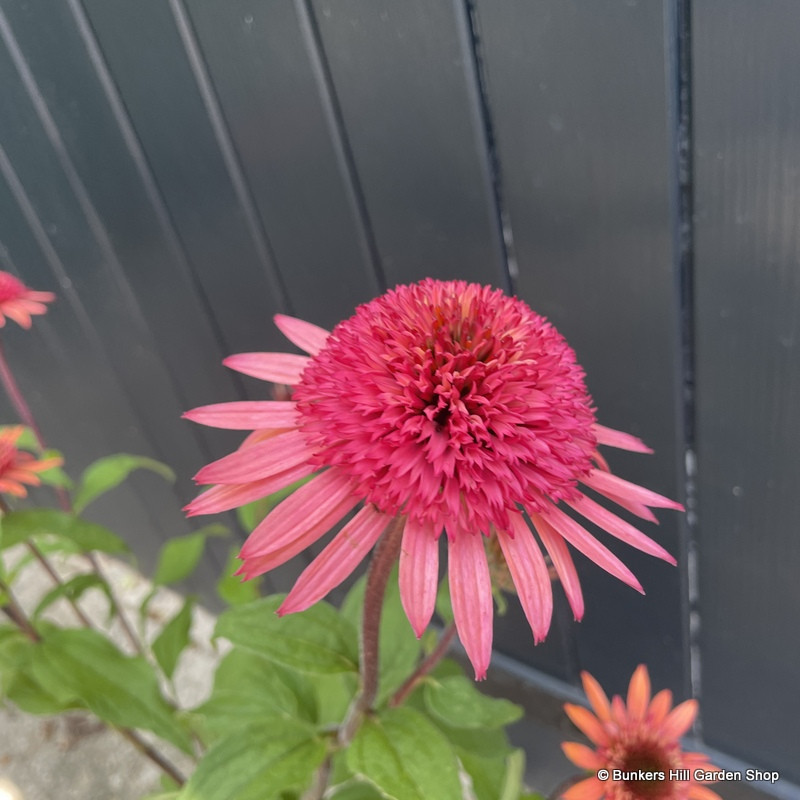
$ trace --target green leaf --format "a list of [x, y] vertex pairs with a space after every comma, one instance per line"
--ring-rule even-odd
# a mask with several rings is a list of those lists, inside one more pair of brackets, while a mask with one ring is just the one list
[[[56, 487], [71, 489], [73, 485], [71, 480], [61, 467], [57, 466], [39, 473], [39, 477], [43, 484]], [[58, 450], [47, 450], [42, 454], [41, 459], [44, 460], [55, 457], [61, 457], [63, 462], [63, 456]]]
[[370, 781], [387, 797], [396, 800], [461, 800], [462, 796], [455, 754], [442, 734], [421, 714], [409, 708], [394, 708], [381, 713], [378, 718], [365, 720], [354, 738], [347, 756], [348, 765], [352, 771]]
[[114, 488], [124, 481], [130, 473], [137, 469], [147, 469], [160, 475], [169, 482], [175, 480], [174, 472], [167, 466], [151, 458], [126, 454], [117, 454], [98, 459], [86, 468], [82, 474], [79, 486], [73, 501], [74, 508], [78, 513], [98, 497]]
[[189, 577], [197, 566], [203, 554], [206, 539], [211, 536], [225, 536], [230, 533], [225, 526], [218, 524], [212, 524], [192, 533], [168, 540], [161, 550], [153, 579], [153, 585], [160, 586], [177, 583]]
[[6, 548], [35, 537], [48, 536], [56, 537], [67, 552], [86, 552], [95, 550], [112, 554], [128, 553], [129, 549], [125, 542], [105, 527], [84, 520], [67, 512], [45, 509], [12, 512], [5, 515], [0, 522], [2, 533], [0, 540], [0, 548]]
[[[37, 453], [39, 452], [39, 445], [36, 437], [30, 427], [24, 427], [16, 442], [15, 446], [19, 449], [23, 449]], [[0, 433], [21, 427], [17, 425], [4, 425], [0, 427]]]
[[311, 673], [328, 673], [357, 671], [358, 659], [356, 629], [330, 605], [322, 601], [303, 612], [279, 617], [275, 614], [285, 595], [273, 595], [249, 604], [231, 608], [219, 617], [215, 635], [225, 637], [233, 643], [288, 667]]
[[30, 674], [30, 666], [33, 654], [38, 646], [14, 627], [0, 628], [0, 696], [6, 697], [27, 713], [50, 715], [60, 713], [70, 708], [80, 707], [79, 703], [69, 699], [65, 701], [54, 696], [39, 685]]
[[490, 698], [476, 689], [474, 683], [463, 676], [454, 676], [430, 682], [425, 686], [424, 694], [426, 706], [430, 712], [448, 725], [459, 728], [494, 728], [501, 727], [516, 721], [523, 716], [522, 708], [504, 699]]
[[81, 700], [96, 716], [114, 725], [147, 729], [187, 752], [192, 753], [191, 740], [178, 724], [173, 711], [160, 694], [156, 676], [151, 666], [143, 658], [125, 656], [100, 633], [87, 629], [52, 629], [35, 648], [31, 664], [33, 676], [46, 690], [58, 698]]
[[450, 598], [448, 579], [445, 577], [440, 584], [437, 594], [435, 609], [437, 613], [445, 624], [453, 624], [454, 618]]
[[358, 676], [351, 672], [338, 672], [340, 673], [308, 675], [315, 694], [317, 713], [317, 724], [321, 727], [332, 725], [338, 726], [343, 720], [350, 706], [358, 688]]
[[274, 718], [303, 718], [310, 722], [316, 721], [316, 706], [312, 687], [304, 675], [286, 670], [258, 655], [235, 647], [220, 663], [215, 674], [213, 691], [208, 701], [194, 711], [205, 717], [205, 727], [215, 737], [237, 733], [243, 726]]
[[379, 792], [370, 784], [354, 780], [342, 785], [336, 789], [332, 796], [332, 800], [382, 800], [386, 796]]
[[472, 780], [473, 790], [477, 800], [520, 800], [525, 763], [524, 751], [520, 750], [515, 750], [504, 758], [484, 758], [480, 756], [462, 751], [458, 753], [460, 761]]
[[311, 736], [307, 728], [288, 720], [273, 720], [266, 724], [242, 728], [219, 742], [210, 749], [178, 796], [178, 800], [275, 800], [283, 791], [305, 788], [311, 781], [314, 772], [325, 757], [326, 747], [322, 740]]
[[192, 618], [193, 601], [187, 598], [181, 609], [165, 626], [152, 645], [152, 650], [157, 662], [167, 677], [172, 678], [180, 656], [189, 643]]
[[105, 594], [108, 600], [111, 613], [115, 613], [115, 605], [113, 595], [107, 582], [97, 574], [91, 573], [77, 575], [62, 584], [57, 585], [44, 596], [37, 606], [33, 614], [34, 619], [38, 618], [47, 607], [62, 597], [72, 601], [77, 601], [84, 592], [92, 588], [98, 588]]
[[230, 549], [227, 562], [222, 575], [216, 586], [218, 596], [226, 603], [231, 606], [241, 605], [252, 602], [259, 598], [260, 594], [261, 576], [246, 581], [234, 574], [241, 563], [237, 556], [241, 546], [236, 545]]

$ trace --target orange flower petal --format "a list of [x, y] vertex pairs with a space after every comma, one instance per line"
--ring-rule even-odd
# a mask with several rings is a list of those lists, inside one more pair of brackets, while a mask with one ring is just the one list
[[603, 721], [607, 721], [611, 719], [610, 704], [607, 696], [597, 680], [587, 671], [583, 671], [581, 674], [582, 681], [585, 693], [598, 718]]
[[576, 784], [563, 793], [561, 797], [565, 800], [599, 800], [603, 797], [605, 789], [604, 784], [595, 777], [591, 777]]
[[583, 744], [572, 742], [564, 742], [561, 746], [564, 753], [569, 760], [579, 768], [590, 770], [595, 770], [604, 766], [605, 762], [596, 751]]
[[672, 705], [672, 695], [671, 691], [666, 689], [657, 693], [650, 704], [649, 713], [651, 723], [657, 725], [663, 722]]
[[651, 691], [649, 675], [646, 666], [642, 664], [636, 668], [630, 682], [627, 698], [628, 714], [631, 719], [643, 719], [646, 713], [650, 700]]
[[661, 727], [662, 736], [667, 739], [676, 740], [683, 736], [688, 730], [694, 722], [698, 709], [698, 704], [696, 700], [687, 700], [675, 708], [666, 718]]
[[564, 709], [571, 721], [591, 740], [595, 743], [601, 745], [608, 744], [609, 740], [608, 734], [600, 721], [593, 714], [583, 707], [571, 704], [565, 704]]

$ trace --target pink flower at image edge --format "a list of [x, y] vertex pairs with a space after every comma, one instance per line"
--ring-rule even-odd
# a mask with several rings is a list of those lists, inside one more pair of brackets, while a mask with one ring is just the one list
[[40, 460], [31, 454], [16, 447], [16, 443], [24, 430], [23, 426], [14, 426], [0, 431], [0, 493], [8, 494], [18, 497], [24, 497], [28, 494], [25, 484], [36, 486], [41, 482], [38, 473], [48, 470], [61, 465], [62, 461], [61, 457], [56, 457]]
[[25, 329], [29, 329], [32, 323], [31, 316], [45, 314], [47, 310], [46, 304], [55, 300], [55, 294], [50, 292], [36, 291], [29, 289], [17, 278], [9, 273], [0, 271], [0, 327], [5, 327], [6, 318], [11, 319]]
[[274, 321], [289, 340], [310, 355], [247, 353], [229, 357], [224, 363], [235, 371], [293, 388], [292, 401], [245, 401], [202, 406], [184, 416], [213, 427], [253, 431], [236, 451], [198, 471], [196, 482], [215, 485], [187, 506], [188, 515], [217, 513], [248, 503], [314, 474], [314, 478], [286, 498], [256, 527], [242, 548], [240, 573], [249, 579], [281, 565], [315, 542], [363, 502], [363, 506], [298, 578], [279, 613], [299, 612], [321, 599], [353, 571], [397, 514], [405, 518], [399, 569], [401, 600], [413, 629], [420, 636], [433, 615], [438, 581], [438, 537], [446, 530], [451, 599], [457, 631], [479, 679], [485, 676], [491, 655], [493, 603], [484, 537], [496, 537], [537, 643], [548, 634], [552, 613], [552, 588], [541, 545], [552, 560], [576, 619], [584, 616], [583, 596], [567, 543], [637, 591], [644, 592], [634, 575], [614, 554], [562, 509], [566, 506], [633, 547], [674, 564], [676, 560], [658, 544], [583, 492], [584, 486], [645, 520], [657, 521], [649, 508], [683, 509], [680, 504], [612, 474], [597, 448], [601, 444], [641, 453], [651, 452], [638, 438], [599, 425], [575, 354], [554, 327], [520, 300], [481, 285], [430, 280], [399, 287], [362, 306], [330, 333], [310, 323], [278, 314]]
[[[671, 691], [663, 689], [651, 699], [650, 679], [646, 667], [641, 664], [635, 671], [630, 681], [626, 704], [616, 695], [610, 702], [597, 681], [587, 672], [582, 673], [583, 686], [595, 714], [579, 706], [567, 704], [565, 710], [572, 721], [595, 745], [595, 749], [576, 742], [563, 743], [562, 747], [567, 757], [577, 766], [596, 773], [568, 789], [562, 796], [566, 800], [700, 800], [722, 800], [717, 794], [695, 779], [695, 769], [706, 773], [717, 770], [702, 753], [682, 751], [679, 739], [691, 728], [698, 710], [697, 700], [688, 700], [673, 708]], [[608, 770], [610, 778], [602, 782], [596, 775], [598, 770]], [[642, 772], [665, 777], [640, 780]], [[623, 780], [613, 779], [616, 770], [627, 778]]]

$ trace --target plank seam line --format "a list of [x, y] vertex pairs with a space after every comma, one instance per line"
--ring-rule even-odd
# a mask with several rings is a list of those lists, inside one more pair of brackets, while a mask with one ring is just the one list
[[[79, 206], [108, 266], [114, 273], [125, 301], [131, 313], [131, 319], [139, 332], [146, 340], [152, 336], [139, 304], [128, 283], [111, 240], [70, 157], [59, 131], [4, 12], [0, 8], [0, 33], [39, 121]], [[72, 286], [64, 264], [52, 245], [30, 200], [4, 151], [2, 157], [4, 172], [15, 178], [16, 198], [62, 287]], [[89, 314], [73, 289], [71, 305], [78, 315], [85, 331], [115, 373], [115, 360], [109, 356]], [[155, 365], [175, 392], [177, 400], [181, 404], [181, 393], [170, 372], [158, 357]], [[147, 440], [161, 460], [167, 460], [158, 440], [148, 436]], [[126, 392], [129, 402], [140, 419], [144, 418], [132, 394]]]
[[[192, 266], [153, 171], [112, 75], [93, 28], [79, 0], [66, 0], [92, 66], [99, 81], [117, 126], [165, 237], [179, 268], [186, 277], [205, 313], [212, 335], [218, 346], [220, 360], [233, 349], [225, 343], [225, 337], [216, 320], [209, 298]], [[240, 396], [244, 396], [243, 383], [232, 373], [231, 379]]]
[[472, 93], [480, 139], [478, 143], [484, 152], [482, 167], [492, 194], [496, 236], [507, 284], [504, 290], [514, 293], [518, 273], [518, 263], [516, 258], [513, 233], [509, 214], [505, 200], [501, 166], [489, 96], [488, 78], [482, 50], [479, 19], [475, 0], [454, 0], [456, 16], [463, 19], [460, 29], [463, 39], [462, 45], [466, 56], [465, 68], [468, 92]]
[[311, 0], [294, 0], [302, 36], [309, 54], [313, 73], [314, 73], [333, 145], [343, 178], [347, 194], [355, 213], [360, 242], [360, 247], [373, 271], [378, 288], [381, 293], [387, 290], [387, 282], [362, 186], [359, 177], [352, 148], [347, 133], [343, 115]]
[[293, 313], [292, 306], [277, 267], [277, 260], [259, 214], [258, 208], [246, 179], [236, 148], [194, 29], [182, 0], [168, 0], [173, 17], [221, 154], [241, 208], [257, 254], [279, 306], [288, 313]]

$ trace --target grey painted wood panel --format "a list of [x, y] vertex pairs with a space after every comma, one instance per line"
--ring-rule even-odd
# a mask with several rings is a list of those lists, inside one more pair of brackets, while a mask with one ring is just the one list
[[696, 213], [696, 253], [699, 551], [703, 683], [704, 735], [715, 746], [782, 770], [783, 779], [800, 781], [800, 693], [797, 681], [800, 647], [797, 628], [800, 611], [800, 549], [796, 540], [800, 501], [797, 489], [800, 445], [800, 269], [800, 95], [795, 78], [800, 70], [797, 33], [800, 28], [800, 7], [794, 2], [747, 3], [702, 1], [693, 3]]
[[[25, 58], [63, 140], [66, 149], [104, 227], [124, 275], [125, 291], [131, 294], [141, 315], [141, 324], [151, 332], [153, 343], [171, 376], [181, 408], [239, 396], [230, 373], [219, 364], [224, 355], [207, 316], [203, 298], [161, 200], [115, 87], [111, 84], [90, 29], [80, 26], [85, 19], [78, 4], [73, 3], [9, 5], [8, 20], [18, 40], [25, 43]], [[216, 438], [211, 430], [198, 428], [191, 432], [200, 439], [207, 456]]]
[[387, 284], [407, 283], [427, 277], [467, 279], [507, 287], [508, 283], [492, 189], [464, 7], [460, 2], [429, 3], [422, 0], [395, 3], [384, 0], [314, 0], [313, 9], [338, 100]]
[[353, 306], [379, 295], [381, 278], [374, 263], [336, 118], [326, 87], [321, 62], [302, 2], [263, 3], [253, 0], [220, 3], [213, 0], [193, 0], [187, 5], [215, 87], [292, 308], [297, 315], [329, 328], [353, 311]]
[[232, 352], [265, 349], [279, 345], [281, 338], [270, 321], [274, 311], [285, 310], [282, 289], [270, 253], [264, 249], [263, 235], [240, 202], [241, 187], [232, 171], [237, 155], [228, 151], [229, 162], [221, 149], [217, 125], [224, 129], [224, 119], [212, 119], [171, 9], [175, 4], [158, 0], [146, 0], [132, 4], [121, 0], [87, 0], [84, 5], [114, 80], [124, 98], [130, 117], [196, 276], [210, 304], [226, 350]]
[[[576, 351], [604, 424], [642, 436], [657, 452], [649, 458], [610, 451], [609, 460], [616, 473], [673, 497], [680, 494], [681, 429], [678, 423], [679, 316], [671, 208], [674, 167], [671, 150], [664, 7], [659, 3], [525, 2], [521, 0], [477, 0], [477, 20], [502, 179], [502, 192], [510, 221], [519, 273], [518, 294], [556, 325]], [[583, 622], [572, 629], [578, 662], [617, 692], [638, 662], [648, 662], [654, 682], [685, 696], [687, 687], [681, 571], [601, 537], [638, 576], [648, 594], [644, 599], [577, 555], [588, 608]], [[671, 552], [679, 556], [681, 517], [663, 513], [660, 529], [646, 523], [642, 526]], [[549, 668], [532, 647], [528, 662]]]

